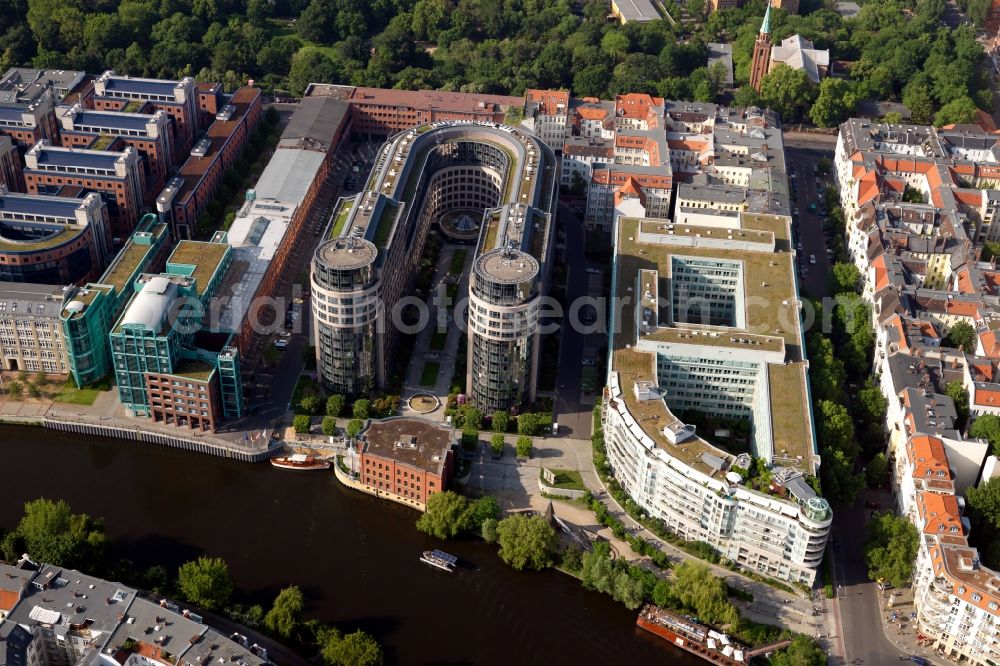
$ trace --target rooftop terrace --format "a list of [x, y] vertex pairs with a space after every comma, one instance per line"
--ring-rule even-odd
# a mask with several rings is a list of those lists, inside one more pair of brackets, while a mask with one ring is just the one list
[[197, 281], [197, 292], [199, 296], [203, 294], [231, 248], [228, 243], [211, 243], [183, 240], [177, 244], [166, 263], [171, 264], [194, 265], [195, 269], [191, 276]]

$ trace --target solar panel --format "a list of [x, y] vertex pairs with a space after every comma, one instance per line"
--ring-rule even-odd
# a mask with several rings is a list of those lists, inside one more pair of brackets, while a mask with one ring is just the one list
[[446, 562], [450, 565], [455, 565], [458, 558], [454, 556], [439, 550], [432, 550], [432, 555]]

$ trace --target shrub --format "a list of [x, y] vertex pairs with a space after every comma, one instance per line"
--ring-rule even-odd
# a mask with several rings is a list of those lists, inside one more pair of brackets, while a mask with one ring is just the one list
[[532, 441], [530, 437], [524, 436], [522, 435], [517, 438], [516, 447], [517, 456], [523, 458], [530, 458], [532, 451]]
[[342, 413], [345, 402], [344, 396], [339, 394], [334, 394], [327, 399], [326, 408], [326, 415], [333, 417], [339, 417]]
[[367, 399], [360, 399], [355, 402], [353, 408], [353, 416], [357, 419], [368, 419], [370, 416], [370, 401]]
[[324, 435], [328, 436], [332, 436], [336, 434], [337, 427], [335, 418], [331, 416], [327, 416], [323, 418], [322, 425], [322, 431]]
[[364, 427], [364, 422], [360, 419], [356, 418], [349, 421], [346, 430], [347, 434], [350, 438], [354, 438], [358, 436]]
[[494, 454], [498, 456], [502, 454], [504, 447], [505, 441], [503, 433], [497, 433], [492, 436], [491, 441], [491, 448]]
[[317, 395], [309, 394], [300, 399], [300, 407], [306, 414], [313, 415], [317, 415], [321, 409], [322, 405], [320, 398]]
[[505, 433], [509, 427], [510, 417], [507, 411], [498, 410], [492, 415], [491, 426], [493, 431], [497, 433]]
[[533, 413], [525, 413], [517, 417], [517, 426], [518, 434], [523, 435], [536, 435], [540, 420], [538, 415]]
[[296, 433], [304, 434], [310, 432], [311, 426], [311, 417], [307, 415], [296, 415], [293, 420], [293, 427]]

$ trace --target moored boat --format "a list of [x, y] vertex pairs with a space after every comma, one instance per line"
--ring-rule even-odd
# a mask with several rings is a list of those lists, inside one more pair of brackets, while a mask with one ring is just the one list
[[436, 549], [429, 551], [424, 551], [420, 560], [432, 566], [448, 572], [453, 572], [457, 561], [457, 557]]
[[737, 666], [747, 664], [750, 656], [746, 647], [732, 640], [725, 634], [700, 624], [689, 618], [666, 610], [648, 603], [641, 611], [637, 619], [637, 626], [708, 662], [725, 666]]
[[317, 459], [315, 457], [303, 454], [295, 454], [285, 457], [276, 457], [271, 459], [271, 465], [278, 468], [285, 469], [305, 471], [324, 470], [330, 468], [331, 464], [329, 461]]

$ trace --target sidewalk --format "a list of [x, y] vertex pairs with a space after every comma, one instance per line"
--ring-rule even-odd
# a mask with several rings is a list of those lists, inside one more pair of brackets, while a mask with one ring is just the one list
[[[953, 663], [942, 658], [933, 651], [918, 644], [916, 636], [916, 627], [915, 612], [912, 587], [904, 589], [880, 592], [878, 596], [880, 622], [886, 638], [901, 650], [909, 654], [923, 657], [933, 664], [943, 665]], [[896, 620], [892, 619], [895, 612]]]

